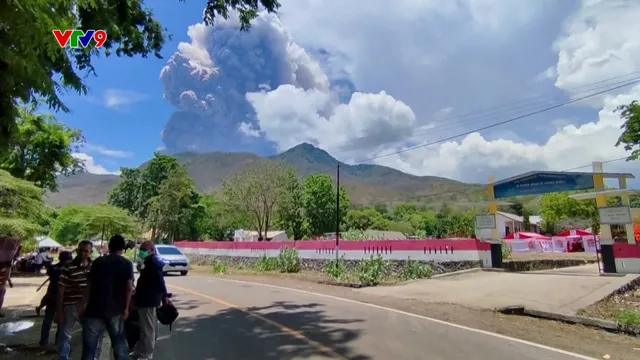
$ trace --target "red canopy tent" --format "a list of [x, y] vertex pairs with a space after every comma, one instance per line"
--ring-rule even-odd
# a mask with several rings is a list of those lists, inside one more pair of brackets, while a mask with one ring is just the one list
[[510, 240], [523, 239], [528, 239], [547, 240], [551, 240], [551, 237], [550, 237], [540, 234], [533, 232], [519, 232], [515, 233], [511, 233], [503, 238], [506, 240]]
[[556, 236], [560, 237], [577, 236], [590, 236], [594, 235], [594, 234], [588, 231], [580, 229], [575, 229], [573, 230], [564, 230], [554, 236]]

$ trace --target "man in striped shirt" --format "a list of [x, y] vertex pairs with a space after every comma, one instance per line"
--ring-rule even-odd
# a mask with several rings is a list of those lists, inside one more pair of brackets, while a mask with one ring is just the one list
[[84, 240], [79, 243], [76, 251], [77, 255], [73, 260], [62, 269], [59, 281], [56, 318], [59, 325], [58, 337], [57, 341], [60, 360], [70, 360], [70, 344], [73, 327], [77, 319], [84, 312], [85, 300], [87, 295], [89, 278], [88, 277], [91, 266], [91, 256], [93, 245], [90, 241]]

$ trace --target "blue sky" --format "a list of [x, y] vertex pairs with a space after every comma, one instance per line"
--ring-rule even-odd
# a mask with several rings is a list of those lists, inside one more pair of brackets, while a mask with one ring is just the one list
[[[623, 149], [613, 146], [619, 134], [620, 120], [612, 109], [640, 97], [640, 87], [625, 87], [575, 104], [477, 133], [473, 130], [595, 92], [637, 78], [640, 70], [639, 8], [633, 0], [569, 0], [565, 1], [461, 0], [455, 2], [398, 0], [390, 9], [383, 0], [355, 1], [283, 0], [279, 16], [261, 14], [249, 33], [239, 33], [236, 20], [220, 21], [213, 29], [199, 24], [204, 1], [148, 1], [158, 19], [174, 37], [164, 47], [163, 58], [102, 58], [93, 60], [99, 76], [87, 78], [91, 93], [87, 98], [68, 94], [63, 99], [74, 112], [57, 116], [62, 122], [83, 130], [88, 143], [80, 157], [91, 162], [86, 166], [95, 173], [115, 172], [119, 166], [135, 166], [148, 159], [160, 147], [170, 151], [248, 151], [266, 155], [309, 141], [343, 161], [357, 163], [365, 160], [419, 175], [438, 175], [466, 181], [484, 182], [489, 174], [501, 178], [532, 170], [562, 170], [625, 156]], [[465, 136], [390, 157], [386, 154], [470, 132]], [[605, 165], [607, 171], [634, 171], [633, 165], [620, 161]]]

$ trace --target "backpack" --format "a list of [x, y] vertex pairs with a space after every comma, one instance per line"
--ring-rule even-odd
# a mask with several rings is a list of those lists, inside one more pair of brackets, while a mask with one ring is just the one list
[[165, 305], [160, 306], [162, 307], [157, 308], [156, 312], [157, 318], [160, 323], [164, 325], [169, 325], [171, 331], [172, 323], [178, 318], [179, 314], [178, 309], [170, 302]]

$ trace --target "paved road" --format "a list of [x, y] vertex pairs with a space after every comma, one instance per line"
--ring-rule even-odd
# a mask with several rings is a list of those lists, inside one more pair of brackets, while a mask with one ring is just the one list
[[589, 359], [499, 336], [375, 307], [287, 289], [190, 275], [186, 277], [166, 277], [175, 297], [174, 301], [181, 310], [181, 317], [170, 333], [165, 329], [160, 332], [155, 359], [234, 360], [352, 359], [357, 360], [380, 359], [415, 360], [464, 359], [486, 360], [505, 359], [534, 360], [550, 360]]

